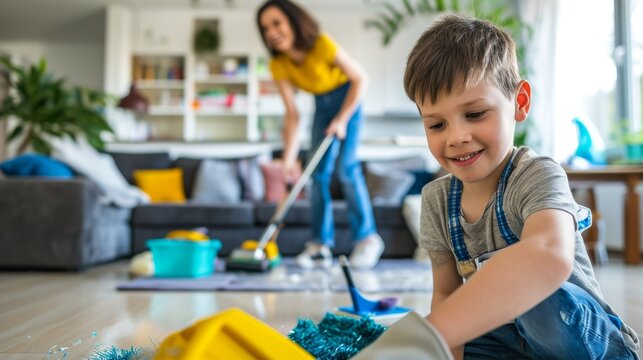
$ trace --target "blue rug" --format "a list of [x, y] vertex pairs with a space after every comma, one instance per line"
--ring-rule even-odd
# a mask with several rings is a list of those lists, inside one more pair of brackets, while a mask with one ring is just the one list
[[[285, 258], [280, 266], [266, 273], [244, 273], [224, 272], [224, 260], [218, 258], [214, 275], [198, 278], [156, 278], [152, 277], [138, 278], [118, 285], [117, 290], [195, 291], [346, 291], [347, 286], [337, 260], [331, 269], [304, 270], [297, 267], [292, 258]], [[410, 259], [382, 259], [374, 269], [366, 271], [352, 270], [353, 279], [360, 291], [364, 293], [395, 292], [430, 292], [432, 288], [432, 276], [430, 264], [416, 262]]]

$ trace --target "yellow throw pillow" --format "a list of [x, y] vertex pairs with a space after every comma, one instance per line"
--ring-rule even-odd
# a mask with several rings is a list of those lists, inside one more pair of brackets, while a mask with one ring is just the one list
[[138, 170], [133, 171], [133, 175], [136, 185], [143, 191], [150, 196], [151, 202], [168, 202], [185, 203], [186, 197], [183, 188], [183, 173], [181, 168], [174, 168], [170, 169]]

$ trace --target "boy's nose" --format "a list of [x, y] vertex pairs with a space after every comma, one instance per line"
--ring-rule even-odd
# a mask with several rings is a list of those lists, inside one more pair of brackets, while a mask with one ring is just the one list
[[448, 139], [447, 140], [449, 146], [458, 146], [464, 143], [470, 142], [472, 137], [470, 132], [467, 126], [462, 124], [454, 124], [449, 127]]

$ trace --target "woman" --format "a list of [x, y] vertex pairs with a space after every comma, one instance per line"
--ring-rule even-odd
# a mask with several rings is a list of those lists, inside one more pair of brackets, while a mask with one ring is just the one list
[[360, 100], [366, 88], [367, 78], [362, 68], [327, 35], [320, 32], [317, 23], [305, 10], [288, 0], [269, 0], [260, 7], [257, 13], [257, 23], [264, 42], [272, 57], [270, 64], [271, 71], [285, 105], [284, 134], [284, 167], [286, 175], [292, 174], [296, 160], [299, 146], [297, 137], [299, 124], [299, 116], [295, 105], [294, 94], [296, 88], [312, 93], [315, 97], [316, 108], [312, 127], [311, 144], [313, 149], [326, 135], [334, 135], [339, 141], [334, 141], [312, 176], [313, 180], [311, 199], [313, 241], [307, 243], [305, 250], [296, 258], [300, 267], [311, 268], [317, 266], [330, 267], [332, 263], [331, 249], [334, 245], [334, 230], [330, 183], [336, 160], [339, 177], [348, 206], [352, 238], [356, 242], [350, 257], [351, 266], [358, 268], [371, 268], [376, 264], [384, 249], [384, 243], [376, 231], [372, 207], [359, 162], [356, 156], [362, 119]]

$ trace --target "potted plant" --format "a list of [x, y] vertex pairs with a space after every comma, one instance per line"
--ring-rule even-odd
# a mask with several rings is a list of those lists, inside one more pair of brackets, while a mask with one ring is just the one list
[[623, 136], [623, 144], [625, 148], [625, 159], [628, 164], [643, 164], [643, 129], [635, 133], [629, 133]]
[[630, 123], [627, 119], [623, 119], [612, 128], [610, 133], [612, 142], [616, 145], [613, 157], [616, 163], [631, 164], [643, 164], [643, 128], [635, 132], [631, 131]]
[[64, 79], [56, 77], [47, 71], [46, 61], [43, 57], [37, 65], [21, 67], [12, 63], [8, 56], [0, 54], [0, 62], [9, 72], [11, 81], [10, 86], [10, 93], [0, 104], [0, 121], [7, 121], [11, 117], [15, 119], [7, 137], [7, 143], [18, 141], [17, 154], [23, 153], [30, 148], [36, 152], [49, 155], [52, 149], [49, 140], [53, 138], [68, 137], [76, 141], [80, 137], [84, 137], [90, 145], [99, 150], [104, 149], [104, 142], [100, 136], [105, 132], [113, 132], [100, 111], [101, 107], [105, 106], [110, 97], [101, 92], [81, 87], [67, 87]]

